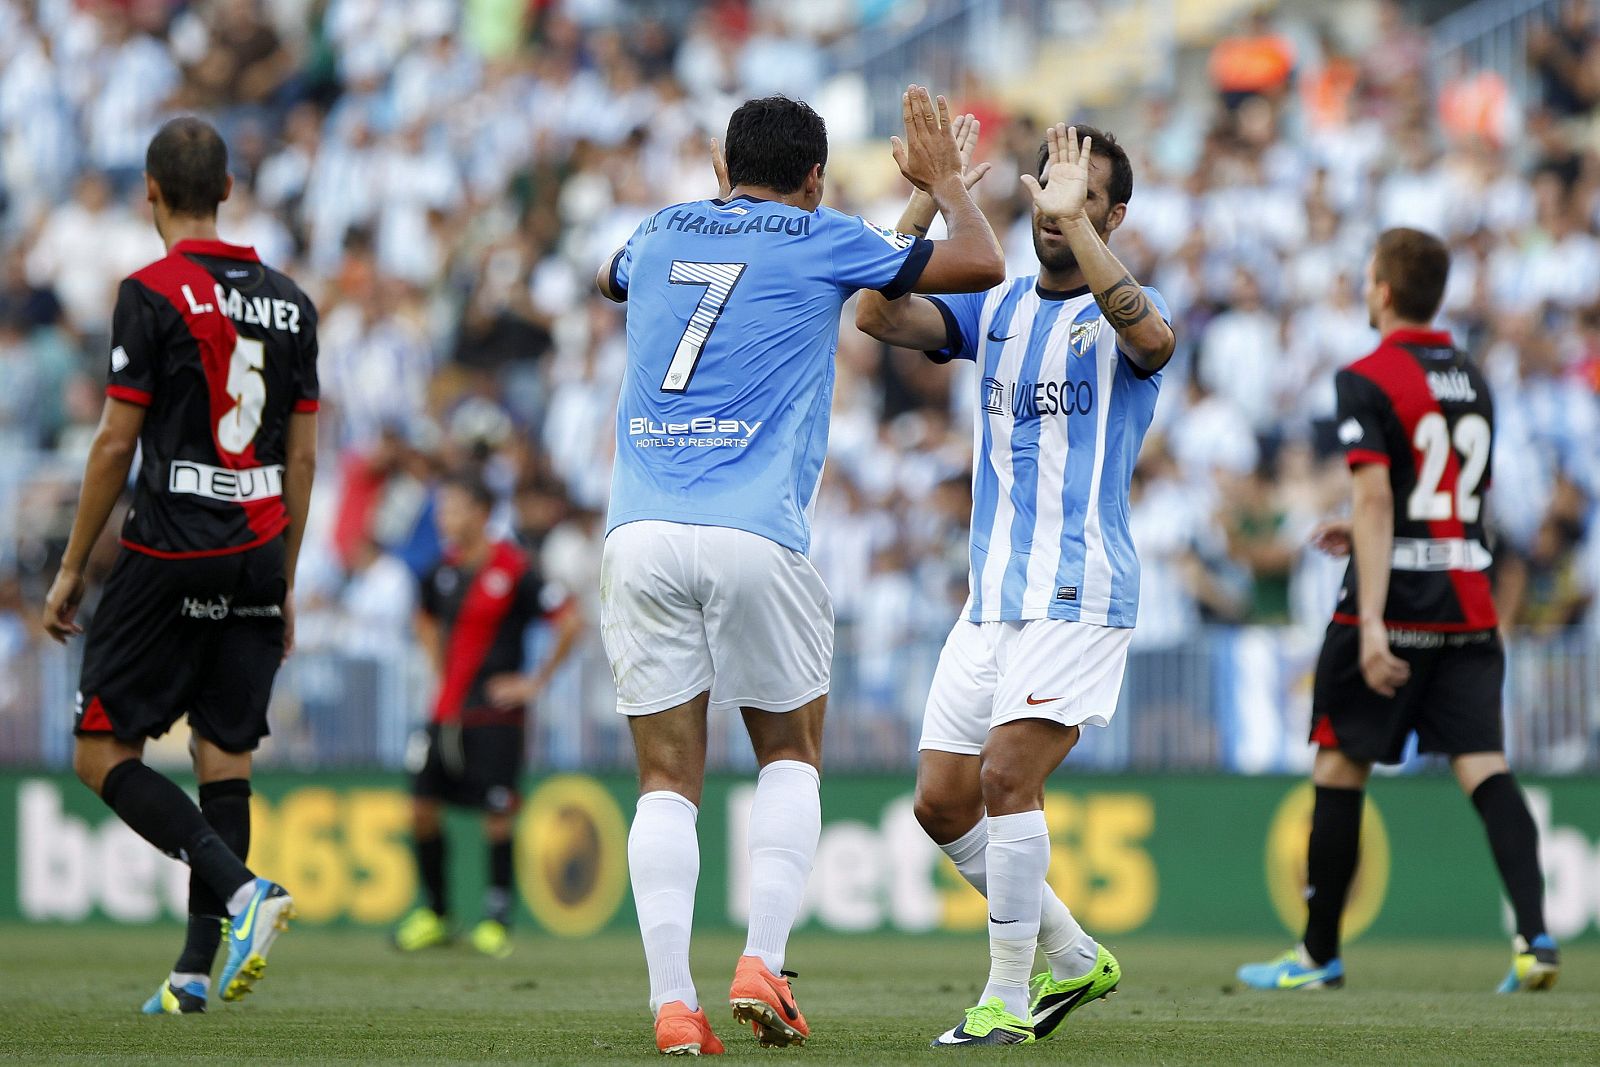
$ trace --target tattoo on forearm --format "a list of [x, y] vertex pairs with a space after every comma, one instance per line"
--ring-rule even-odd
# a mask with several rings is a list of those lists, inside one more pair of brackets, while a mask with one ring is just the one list
[[928, 232], [928, 227], [913, 223], [909, 225], [920, 235], [925, 236]]
[[1125, 275], [1104, 292], [1094, 294], [1095, 298], [1108, 322], [1117, 330], [1127, 329], [1144, 320], [1152, 312], [1152, 304], [1141, 288], [1130, 275]]

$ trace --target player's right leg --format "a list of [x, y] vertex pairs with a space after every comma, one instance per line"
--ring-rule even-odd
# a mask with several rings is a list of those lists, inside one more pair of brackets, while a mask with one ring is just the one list
[[[144, 1006], [145, 1014], [203, 1012], [206, 1007], [215, 960], [227, 920], [226, 903], [191, 870], [188, 914], [185, 943], [169, 977]], [[211, 826], [240, 860], [247, 860], [250, 846], [250, 796], [251, 754], [229, 752], [198, 736], [191, 736], [190, 748], [198, 781], [200, 810]]]
[[1497, 633], [1462, 634], [1443, 649], [1418, 713], [1417, 730], [1420, 750], [1447, 754], [1461, 789], [1471, 801], [1484, 826], [1491, 851], [1514, 916], [1516, 932], [1512, 965], [1497, 989], [1502, 993], [1551, 989], [1559, 976], [1560, 950], [1545, 925], [1543, 876], [1539, 853], [1539, 833], [1524, 796], [1505, 758], [1502, 694], [1506, 657]]
[[1496, 990], [1502, 993], [1549, 990], [1555, 984], [1560, 972], [1560, 949], [1546, 927], [1543, 906], [1543, 883], [1537, 826], [1502, 751], [1488, 751], [1456, 755], [1450, 762], [1463, 792], [1471, 799], [1484, 825], [1499, 874], [1511, 905], [1517, 930], [1511, 967]]
[[[269, 732], [267, 716], [273, 682], [285, 654], [285, 625], [282, 609], [286, 590], [283, 540], [278, 539], [245, 553], [219, 558], [217, 567], [227, 566], [228, 594], [224, 616], [197, 623], [206, 631], [196, 691], [188, 704], [189, 725], [202, 743], [206, 766], [235, 783], [234, 796], [250, 766], [250, 755]], [[235, 1001], [247, 994], [264, 975], [269, 951], [294, 914], [294, 903], [286, 888], [266, 878], [254, 878], [251, 884], [220, 898], [228, 912], [227, 956], [217, 982], [223, 1001]]]
[[797, 975], [785, 968], [788, 938], [799, 913], [821, 831], [820, 769], [826, 696], [820, 696], [784, 713], [745, 707], [742, 712], [760, 769], [747, 832], [750, 892], [748, 937], [730, 988], [729, 999], [736, 1021], [750, 1024], [762, 1047], [803, 1045], [811, 1031], [796, 1002], [789, 980]]
[[701, 1007], [688, 964], [699, 856], [696, 822], [704, 775], [707, 705], [714, 675], [700, 599], [691, 588], [697, 526], [652, 521], [623, 524], [608, 534], [601, 559], [601, 634], [616, 685], [619, 711], [628, 716], [639, 764], [640, 796], [628, 839], [630, 877], [646, 958], [658, 1051], [667, 1054], [716, 1054], [724, 1051]]
[[[968, 883], [987, 897], [987, 859], [988, 831], [981, 779], [981, 752], [988, 735], [999, 677], [995, 645], [1000, 625], [957, 621], [941, 651], [926, 707], [919, 756], [914, 810], [919, 822]], [[1054, 1035], [1071, 1012], [1112, 992], [1120, 978], [1120, 965], [1085, 932], [1048, 883], [1044, 886], [1038, 941], [1049, 968], [1030, 979], [1030, 1018], [1037, 1039]], [[1102, 953], [1112, 966], [1111, 973], [1100, 967]]]
[[697, 529], [694, 582], [704, 607], [706, 640], [715, 669], [710, 706], [714, 713], [741, 709], [760, 770], [749, 821], [750, 901], [748, 938], [728, 994], [737, 1020], [750, 1024], [762, 1045], [802, 1045], [811, 1031], [796, 1005], [785, 966], [789, 933], [798, 914], [820, 836], [820, 769], [826, 697], [831, 681], [834, 621], [830, 594], [810, 561], [799, 552], [743, 530], [705, 527]]
[[447, 843], [444, 836], [443, 817], [444, 806], [437, 775], [442, 774], [434, 744], [429, 741], [423, 769], [413, 775], [411, 825], [413, 851], [424, 900], [404, 916], [393, 932], [394, 945], [402, 951], [411, 952], [446, 944], [452, 939], [448, 924], [447, 873]]

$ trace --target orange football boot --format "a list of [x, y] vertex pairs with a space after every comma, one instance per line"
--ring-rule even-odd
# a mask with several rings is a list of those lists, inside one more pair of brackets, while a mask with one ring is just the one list
[[664, 1004], [655, 1019], [655, 1032], [658, 1050], [665, 1055], [715, 1055], [724, 1053], [724, 1046], [714, 1033], [702, 1008], [691, 1012], [683, 1001], [675, 1001]]
[[730, 991], [730, 1001], [735, 1019], [742, 1023], [750, 1023], [762, 1047], [803, 1046], [809, 1035], [809, 1029], [795, 1002], [789, 981], [794, 973], [786, 971], [775, 977], [759, 957], [747, 955], [740, 957]]

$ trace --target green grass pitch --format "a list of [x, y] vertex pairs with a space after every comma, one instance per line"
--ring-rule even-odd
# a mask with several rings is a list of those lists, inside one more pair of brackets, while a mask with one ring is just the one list
[[[986, 949], [980, 938], [847, 937], [801, 934], [790, 949], [797, 994], [815, 1035], [804, 1050], [760, 1050], [721, 1004], [741, 942], [730, 935], [700, 936], [695, 947], [696, 975], [730, 1059], [819, 1064], [909, 1064], [970, 1055], [1036, 1062], [1172, 1064], [1449, 1063], [1600, 1063], [1600, 945], [1573, 945], [1565, 952], [1563, 977], [1553, 993], [1504, 997], [1489, 993], [1510, 956], [1501, 944], [1357, 943], [1346, 954], [1352, 984], [1338, 993], [1261, 994], [1237, 991], [1231, 976], [1237, 963], [1281, 952], [1284, 939], [1238, 942], [1133, 938], [1111, 944], [1126, 968], [1120, 993], [1077, 1014], [1056, 1038], [1036, 1046], [965, 1053], [929, 1051], [925, 1045], [974, 999], [986, 970]], [[170, 1063], [212, 1059], [238, 1064], [327, 1062], [612, 1064], [655, 1060], [641, 953], [635, 938], [616, 934], [577, 943], [525, 935], [508, 961], [482, 960], [464, 946], [401, 957], [373, 933], [294, 929], [275, 947], [268, 976], [242, 1005], [215, 1004], [205, 1017], [145, 1017], [135, 1011], [170, 965], [181, 935], [176, 928], [35, 927], [0, 925], [0, 1059], [40, 1062]]]

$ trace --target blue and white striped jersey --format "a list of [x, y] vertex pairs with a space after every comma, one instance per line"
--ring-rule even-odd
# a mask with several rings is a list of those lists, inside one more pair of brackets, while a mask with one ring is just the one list
[[[988, 292], [931, 297], [946, 318], [947, 348], [931, 357], [973, 359], [979, 367], [975, 426], [970, 591], [963, 617], [975, 622], [1061, 619], [1117, 627], [1134, 627], [1138, 603], [1139, 565], [1129, 527], [1129, 490], [1133, 469], [1156, 404], [1161, 373], [1146, 377], [1119, 349], [1116, 335], [1088, 290], [1046, 291], [1032, 275], [1014, 278]], [[1164, 318], [1169, 312], [1153, 288], [1144, 289]]]

